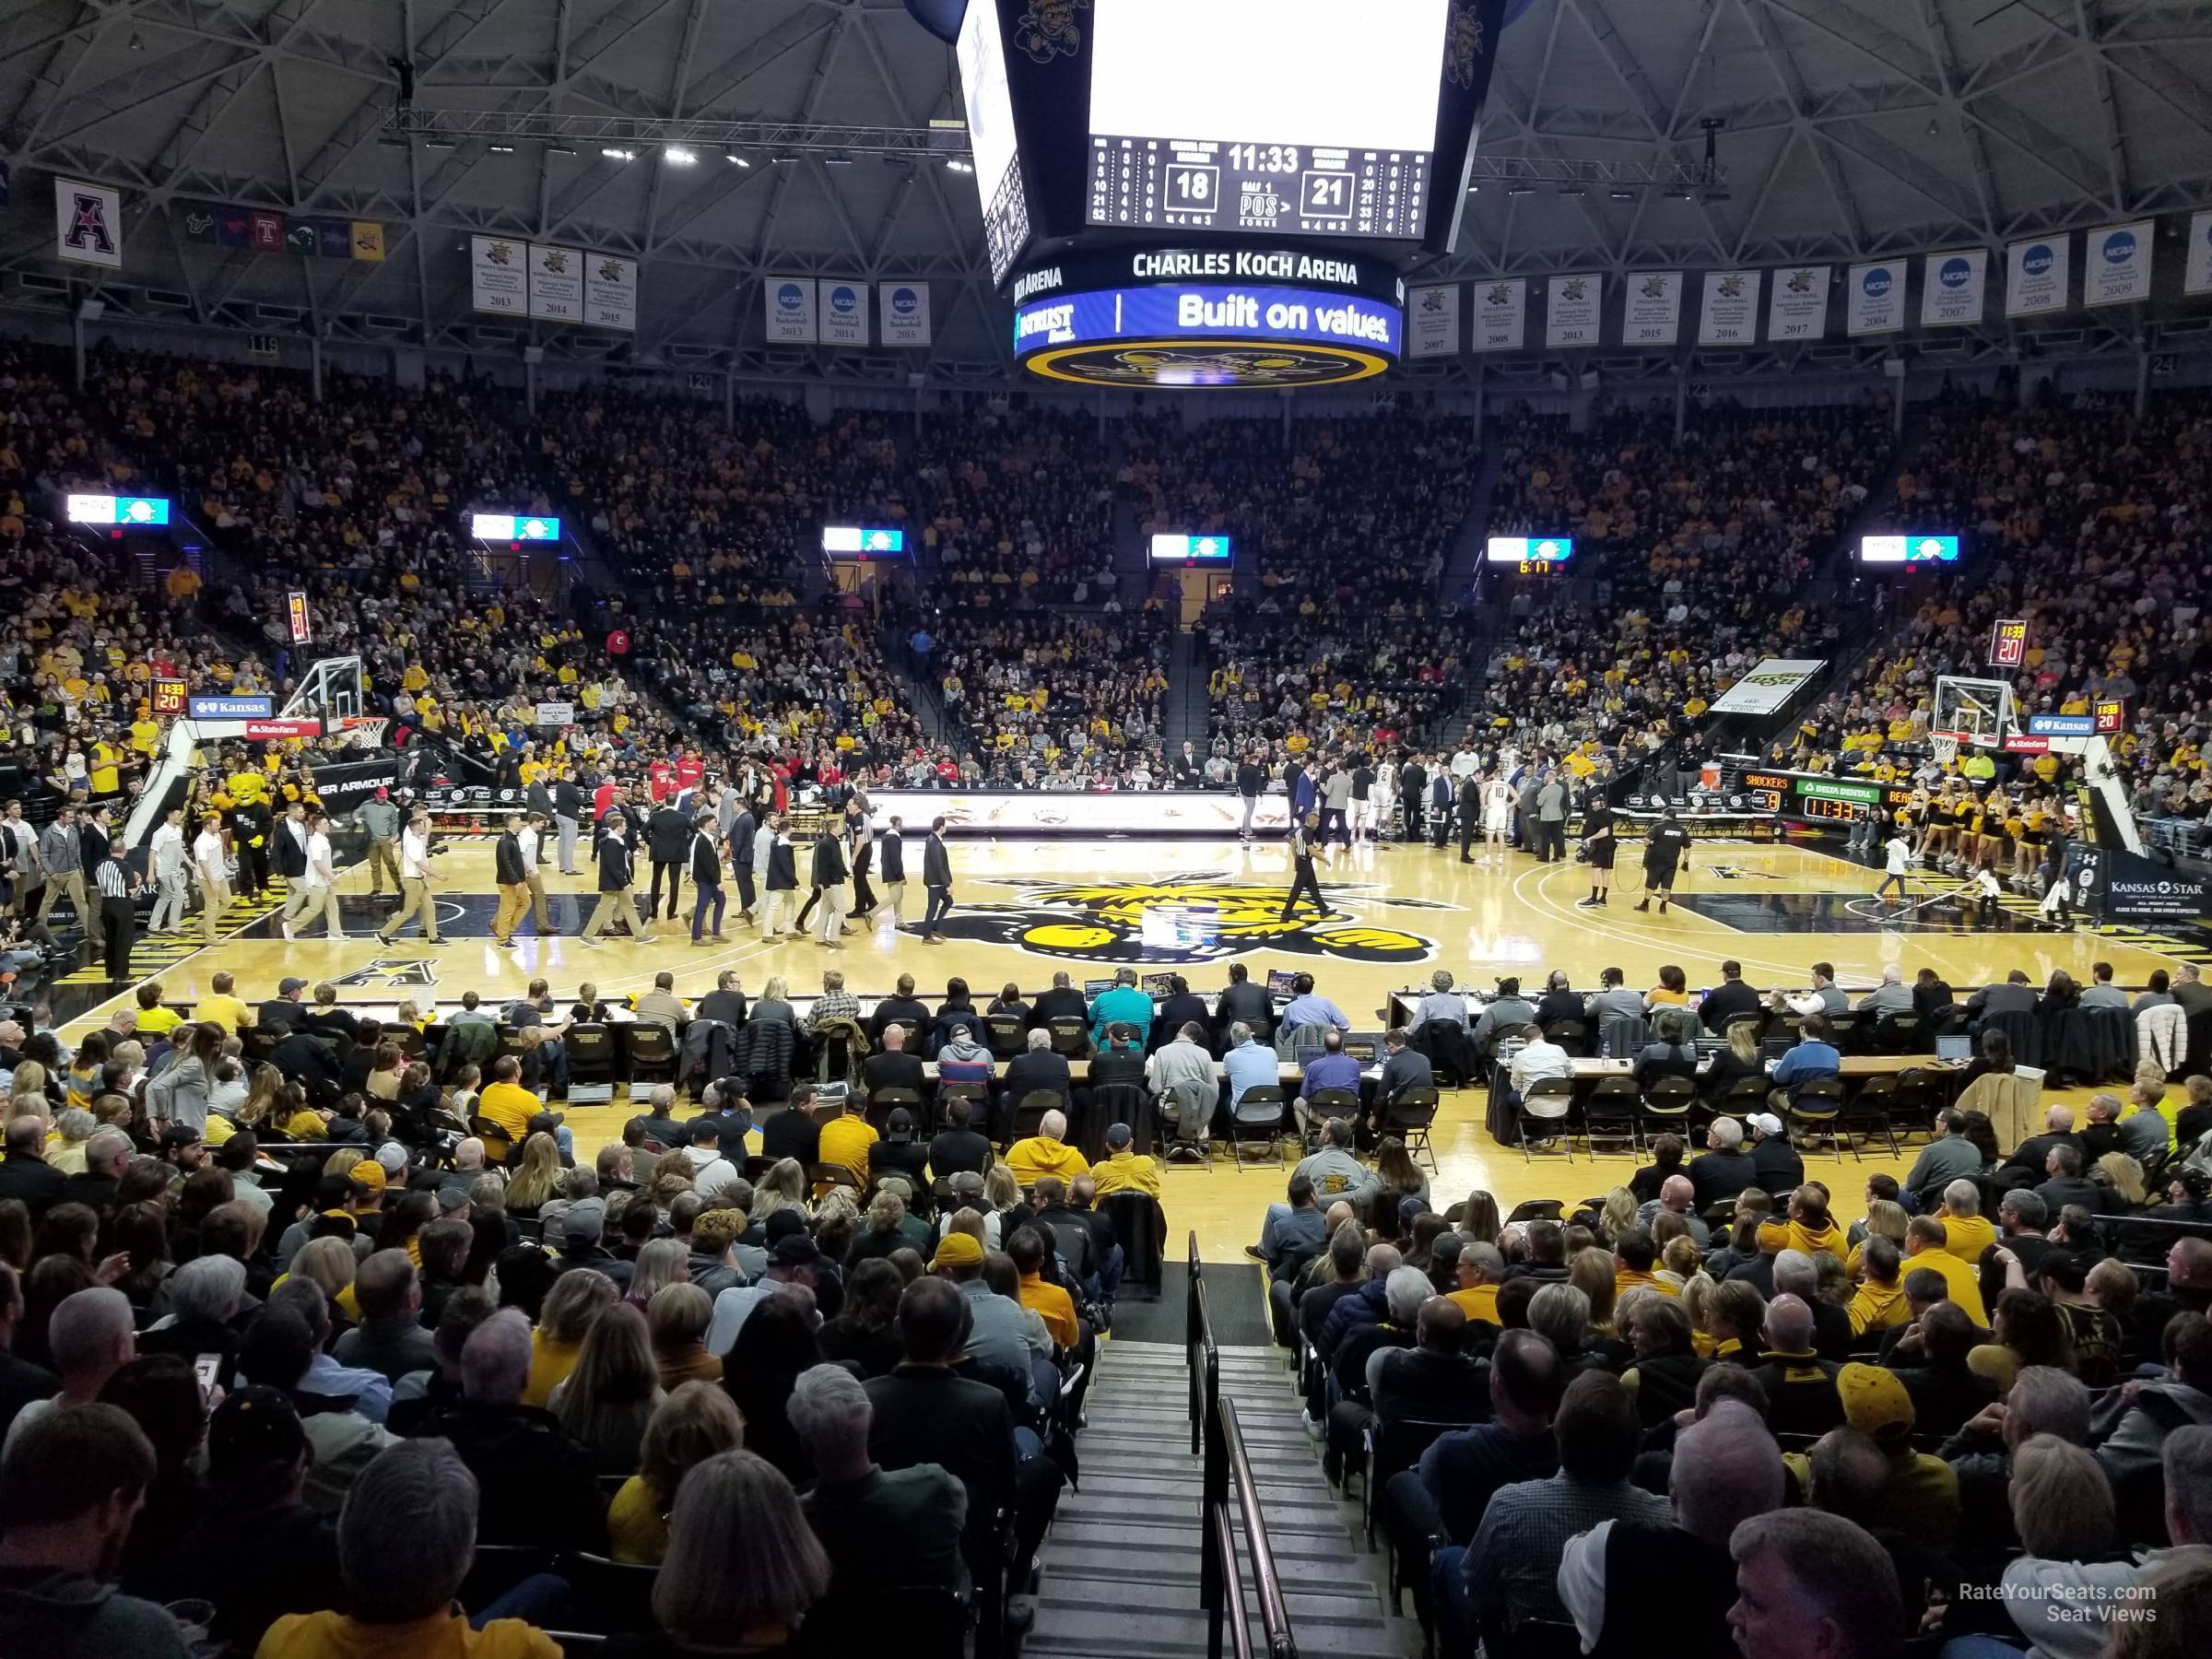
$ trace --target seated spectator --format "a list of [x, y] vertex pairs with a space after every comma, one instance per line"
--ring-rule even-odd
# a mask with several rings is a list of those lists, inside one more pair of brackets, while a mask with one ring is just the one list
[[957, 1593], [963, 1577], [959, 1544], [966, 1522], [966, 1491], [958, 1480], [934, 1463], [888, 1472], [874, 1462], [868, 1446], [874, 1411], [863, 1383], [841, 1367], [823, 1364], [801, 1373], [790, 1397], [790, 1419], [817, 1477], [800, 1501], [806, 1519], [829, 1557], [831, 1571], [830, 1597], [816, 1618], [854, 1643], [887, 1623], [882, 1611], [869, 1611], [869, 1603], [888, 1590], [894, 1604], [902, 1589]]
[[1056, 1110], [1045, 1112], [1035, 1135], [1016, 1142], [1008, 1148], [1006, 1163], [1021, 1187], [1031, 1187], [1041, 1178], [1050, 1174], [1066, 1180], [1087, 1172], [1090, 1167], [1078, 1149], [1065, 1143], [1068, 1125], [1065, 1116]]
[[533, 1368], [530, 1327], [521, 1312], [509, 1308], [495, 1313], [470, 1335], [462, 1351], [462, 1401], [427, 1414], [417, 1437], [446, 1439], [477, 1481], [485, 1501], [477, 1535], [480, 1543], [535, 1545], [549, 1548], [603, 1550], [606, 1537], [604, 1509], [589, 1451], [567, 1433], [549, 1412], [524, 1402]]
[[421, 1291], [418, 1275], [404, 1250], [379, 1250], [361, 1262], [353, 1286], [361, 1314], [360, 1324], [339, 1338], [334, 1354], [341, 1365], [379, 1372], [393, 1382], [410, 1373], [436, 1368], [436, 1356], [430, 1334], [420, 1323]]
[[[158, 1468], [153, 1447], [126, 1412], [89, 1402], [39, 1415], [12, 1433], [0, 1466], [0, 1644], [11, 1653], [55, 1655], [55, 1659], [104, 1659], [125, 1654], [151, 1659], [189, 1659], [193, 1652], [177, 1622], [158, 1604], [114, 1593], [106, 1581], [120, 1563], [134, 1518]], [[465, 1562], [470, 1541], [463, 1538], [458, 1558]]]
[[400, 1442], [382, 1452], [356, 1482], [337, 1524], [337, 1541], [345, 1610], [288, 1615], [272, 1623], [259, 1651], [273, 1659], [339, 1659], [357, 1653], [462, 1652], [523, 1659], [559, 1659], [559, 1644], [509, 1611], [556, 1606], [564, 1597], [559, 1581], [529, 1578], [469, 1618], [453, 1609], [478, 1542], [479, 1479], [452, 1446], [432, 1439]]
[[988, 1137], [971, 1128], [972, 1105], [966, 1098], [957, 1097], [944, 1104], [943, 1120], [945, 1126], [929, 1143], [927, 1167], [934, 1179], [943, 1180], [966, 1171], [980, 1176], [991, 1168], [995, 1156]]
[[2202, 1313], [2176, 1313], [2162, 1333], [2161, 1352], [2167, 1376], [2131, 1384], [2132, 1394], [2120, 1401], [2116, 1417], [2109, 1412], [2091, 1430], [2096, 1460], [2116, 1489], [2157, 1466], [2166, 1438], [2181, 1428], [2212, 1426], [2212, 1324]]
[[1688, 1172], [1695, 1191], [1695, 1206], [1700, 1212], [1735, 1196], [1747, 1187], [1760, 1185], [1753, 1159], [1743, 1150], [1744, 1126], [1734, 1118], [1717, 1118], [1708, 1129], [1707, 1151], [1688, 1162]]
[[1740, 1651], [1759, 1654], [1821, 1654], [1830, 1659], [1883, 1659], [1897, 1652], [1908, 1622], [1907, 1606], [1889, 1554], [1872, 1535], [1852, 1522], [1817, 1509], [1771, 1509], [1739, 1524], [1728, 1542], [1735, 1567], [1736, 1600], [1727, 1618]]
[[621, 1475], [638, 1468], [645, 1428], [661, 1399], [660, 1372], [644, 1314], [628, 1302], [618, 1302], [601, 1312], [585, 1337], [574, 1370], [549, 1393], [547, 1408], [571, 1438], [585, 1448], [597, 1475]]
[[668, 1546], [668, 1518], [684, 1477], [691, 1468], [720, 1453], [741, 1446], [745, 1424], [734, 1402], [720, 1383], [697, 1381], [678, 1384], [656, 1406], [641, 1441], [639, 1470], [617, 1490], [606, 1513], [610, 1555], [618, 1562], [658, 1566]]
[[112, 1376], [133, 1359], [135, 1349], [133, 1310], [121, 1291], [96, 1286], [70, 1293], [54, 1306], [48, 1321], [46, 1343], [60, 1382], [58, 1390], [20, 1406], [0, 1448], [0, 1458], [43, 1417], [96, 1402]]
[[1776, 1433], [1819, 1435], [1843, 1422], [1843, 1405], [1838, 1394], [1839, 1364], [1820, 1359], [1815, 1344], [1815, 1322], [1811, 1308], [1796, 1295], [1780, 1293], [1767, 1306], [1764, 1331], [1766, 1347], [1751, 1374], [1760, 1382], [1770, 1403], [1770, 1424]]
[[653, 1611], [667, 1641], [649, 1652], [665, 1655], [768, 1651], [795, 1645], [802, 1626], [831, 1584], [831, 1562], [806, 1521], [789, 1481], [766, 1460], [743, 1449], [732, 1449], [705, 1459], [684, 1477], [668, 1524], [667, 1547], [653, 1588]]

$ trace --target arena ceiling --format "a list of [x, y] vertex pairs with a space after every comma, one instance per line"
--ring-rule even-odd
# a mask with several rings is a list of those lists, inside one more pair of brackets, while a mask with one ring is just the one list
[[[921, 128], [960, 112], [950, 53], [890, 0], [0, 0], [0, 157], [9, 164], [14, 204], [0, 215], [0, 303], [65, 310], [87, 293], [83, 270], [55, 261], [48, 173], [90, 179], [123, 190], [125, 265], [99, 293], [118, 313], [445, 347], [512, 348], [523, 335], [471, 316], [465, 244], [471, 231], [544, 238], [641, 260], [637, 337], [546, 329], [549, 354], [903, 382], [920, 354], [770, 349], [762, 340], [760, 277], [782, 271], [930, 281], [937, 329], [925, 366], [935, 380], [993, 380], [1006, 364], [1004, 309], [985, 282], [973, 186], [939, 159], [797, 152], [779, 163], [766, 141], [739, 167], [714, 148], [679, 169], [648, 147], [615, 161], [590, 141], [432, 148], [388, 131], [401, 57], [412, 61], [418, 110], [784, 123], [794, 137], [829, 126]], [[1477, 191], [1446, 276], [1830, 259], [1978, 242], [2212, 204], [2212, 10], [2197, 0], [1532, 0], [1505, 29], [1479, 154], [1589, 161], [1695, 162], [1716, 117], [1725, 193]], [[178, 223], [188, 202], [381, 221], [388, 248], [382, 264], [299, 258], [193, 243]]]

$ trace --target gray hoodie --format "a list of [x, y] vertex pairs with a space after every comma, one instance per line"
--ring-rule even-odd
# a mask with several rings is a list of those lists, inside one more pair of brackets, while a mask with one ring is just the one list
[[2169, 1379], [2144, 1382], [2132, 1402], [2123, 1402], [2114, 1394], [2092, 1423], [2091, 1436], [2097, 1459], [2116, 1488], [2130, 1477], [2160, 1468], [2162, 1443], [2168, 1434], [2183, 1427], [2212, 1425], [2212, 1394], [2177, 1380]]
[[159, 1604], [119, 1594], [112, 1586], [88, 1575], [65, 1569], [37, 1567], [0, 1571], [0, 1653], [45, 1655], [49, 1659], [107, 1659], [128, 1654], [134, 1659], [191, 1659], [193, 1650], [185, 1643], [181, 1628]]

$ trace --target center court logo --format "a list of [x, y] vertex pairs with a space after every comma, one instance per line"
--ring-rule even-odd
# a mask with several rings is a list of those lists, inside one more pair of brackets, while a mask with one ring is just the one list
[[1324, 909], [1315, 911], [1305, 901], [1289, 921], [1280, 919], [1284, 888], [1232, 884], [1211, 871], [1129, 883], [991, 883], [1010, 891], [1008, 900], [965, 905], [942, 924], [949, 936], [1087, 962], [1172, 965], [1218, 961], [1262, 949], [1378, 964], [1408, 963], [1430, 959], [1439, 948], [1434, 939], [1367, 922], [1354, 912], [1371, 906], [1453, 912], [1460, 907], [1434, 901], [1393, 897], [1375, 888], [1324, 883]]

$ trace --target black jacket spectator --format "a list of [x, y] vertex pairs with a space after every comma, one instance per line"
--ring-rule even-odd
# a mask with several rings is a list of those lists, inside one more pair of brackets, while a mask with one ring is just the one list
[[935, 1179], [944, 1179], [959, 1171], [971, 1171], [979, 1174], [985, 1172], [992, 1163], [994, 1155], [990, 1141], [984, 1135], [972, 1129], [947, 1129], [935, 1135], [927, 1148], [929, 1168]]
[[928, 1091], [924, 1061], [916, 1054], [901, 1051], [885, 1051], [870, 1054], [862, 1065], [865, 1086], [870, 1095], [882, 1088], [911, 1089], [926, 1100]]
[[1736, 1015], [1759, 1013], [1763, 1006], [1762, 997], [1756, 989], [1740, 979], [1733, 979], [1711, 989], [1700, 1003], [1698, 1012], [1700, 1024], [1711, 1033], [1724, 1034], [1729, 1018]]
[[535, 1546], [552, 1549], [605, 1552], [604, 1506], [589, 1451], [565, 1431], [551, 1413], [535, 1407], [464, 1401], [426, 1416], [418, 1434], [448, 1439], [480, 1485], [480, 1506], [477, 1537], [479, 1544]]
[[793, 1106], [767, 1117], [761, 1124], [762, 1154], [771, 1159], [794, 1159], [808, 1169], [818, 1159], [819, 1130], [807, 1112]]
[[1700, 1212], [1714, 1203], [1735, 1198], [1745, 1188], [1760, 1184], [1753, 1158], [1748, 1154], [1709, 1151], [1690, 1159], [1687, 1171], [1695, 1187], [1695, 1205]]
[[1030, 1091], [1051, 1091], [1058, 1096], [1064, 1110], [1071, 1101], [1071, 1071], [1065, 1057], [1043, 1049], [1024, 1052], [1008, 1064], [1004, 1082], [1005, 1094], [1010, 1107], [1018, 1107]]
[[888, 1024], [898, 1023], [905, 1029], [911, 1042], [924, 1035], [932, 1024], [927, 1006], [912, 995], [895, 995], [885, 998], [877, 1004], [868, 1022], [868, 1032], [872, 1042], [880, 1046], [884, 1030]]

